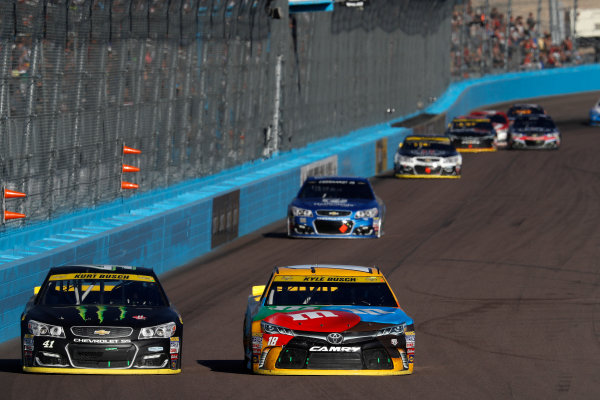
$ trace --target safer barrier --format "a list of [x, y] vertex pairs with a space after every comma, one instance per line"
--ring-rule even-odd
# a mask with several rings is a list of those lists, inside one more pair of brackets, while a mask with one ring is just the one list
[[[246, 164], [209, 177], [177, 185], [168, 189], [148, 193], [90, 211], [78, 213], [49, 223], [28, 228], [0, 239], [0, 323], [0, 342], [18, 336], [20, 314], [34, 287], [40, 283], [51, 266], [86, 263], [125, 264], [152, 267], [160, 274], [202, 255], [223, 244], [284, 218], [287, 205], [298, 189], [303, 176], [320, 173], [336, 173], [342, 175], [371, 176], [391, 168], [398, 144], [413, 128], [392, 128], [403, 120], [396, 120], [353, 132], [341, 138], [329, 139], [311, 144], [300, 150], [294, 150], [265, 161]], [[425, 113], [445, 115], [447, 120], [470, 109], [504, 101], [600, 90], [600, 64], [573, 68], [489, 77], [452, 85], [438, 102], [427, 109]]]

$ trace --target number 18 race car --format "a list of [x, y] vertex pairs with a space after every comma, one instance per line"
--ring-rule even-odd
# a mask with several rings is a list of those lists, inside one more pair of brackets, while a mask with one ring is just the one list
[[244, 326], [243, 342], [246, 366], [254, 373], [272, 375], [397, 375], [412, 374], [414, 365], [415, 335], [413, 321], [399, 306], [396, 298], [379, 268], [333, 265], [317, 266], [293, 266], [276, 268], [266, 286], [254, 286], [249, 297]]
[[51, 269], [41, 287], [36, 289], [36, 294], [28, 303], [22, 316], [21, 329], [23, 370], [27, 372], [70, 374], [172, 374], [181, 372], [181, 356], [183, 327], [180, 315], [172, 308], [154, 272], [146, 268], [106, 266], [65, 266]]

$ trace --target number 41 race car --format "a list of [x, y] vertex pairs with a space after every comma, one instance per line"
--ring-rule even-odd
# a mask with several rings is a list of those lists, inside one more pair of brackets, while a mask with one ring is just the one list
[[181, 372], [181, 359], [183, 324], [180, 316], [171, 306], [154, 272], [145, 268], [114, 266], [67, 266], [51, 268], [41, 287], [27, 304], [21, 320], [21, 337], [23, 368], [24, 372], [71, 374], [172, 374]]
[[249, 297], [245, 319], [243, 341], [246, 365], [254, 373], [272, 375], [400, 375], [413, 373], [415, 342], [414, 322], [400, 307], [386, 280], [378, 268], [332, 265], [316, 266], [293, 266], [276, 268], [266, 286], [254, 286]]

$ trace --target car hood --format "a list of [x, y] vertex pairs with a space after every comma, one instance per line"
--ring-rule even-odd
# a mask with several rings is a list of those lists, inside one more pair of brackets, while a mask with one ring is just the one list
[[378, 207], [379, 205], [376, 200], [351, 199], [329, 198], [321, 199], [323, 198], [313, 198], [311, 199], [295, 199], [292, 203], [293, 206], [309, 209], [322, 209], [326, 210], [328, 209], [337, 210], [341, 209], [354, 210], [360, 210]]
[[64, 326], [79, 325], [88, 325], [95, 326], [99, 325], [112, 326], [126, 326], [134, 328], [160, 324], [176, 320], [178, 316], [175, 311], [167, 307], [142, 307], [112, 306], [93, 305], [77, 306], [43, 306], [39, 305], [32, 308], [27, 315], [27, 319], [33, 319], [39, 322]]
[[402, 324], [412, 325], [413, 321], [404, 311], [398, 308], [390, 307], [335, 306], [263, 306], [254, 318], [254, 321], [263, 321], [296, 331], [321, 332], [339, 332], [375, 330], [390, 326]]

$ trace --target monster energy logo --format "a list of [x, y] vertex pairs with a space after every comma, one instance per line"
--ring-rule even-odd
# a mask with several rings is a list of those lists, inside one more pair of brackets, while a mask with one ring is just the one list
[[104, 306], [97, 306], [98, 309], [97, 314], [99, 322], [99, 323], [103, 323], [103, 315], [106, 310], [106, 307]]
[[86, 321], [86, 314], [87, 310], [86, 307], [80, 306], [75, 307], [79, 310], [79, 314], [84, 321]]
[[121, 313], [119, 319], [122, 320], [125, 318], [126, 312], [127, 312], [126, 308], [127, 307], [122, 306], [118, 307]]

